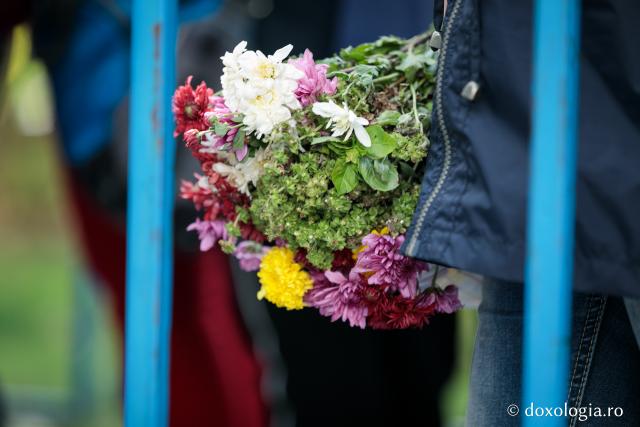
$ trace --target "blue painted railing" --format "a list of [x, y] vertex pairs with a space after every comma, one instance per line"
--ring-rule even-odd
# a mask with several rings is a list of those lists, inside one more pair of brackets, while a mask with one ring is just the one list
[[[125, 427], [166, 427], [168, 415], [168, 379], [172, 284], [172, 233], [174, 144], [170, 108], [170, 99], [174, 84], [177, 0], [135, 0], [132, 15], [132, 84], [130, 118], [126, 319], [125, 358]], [[536, 407], [561, 407], [566, 399], [568, 374], [574, 210], [578, 84], [579, 0], [537, 0], [535, 8], [533, 106], [531, 172], [526, 279], [525, 358], [523, 407], [533, 402]], [[560, 426], [567, 422], [563, 418], [525, 417], [524, 425]]]
[[[578, 91], [579, 65], [579, 0], [536, 0], [534, 15], [533, 86], [533, 103], [530, 188], [529, 195], [525, 305], [524, 393], [521, 408], [521, 413], [533, 403], [535, 407], [563, 407], [567, 398], [570, 339], [571, 288], [573, 263]], [[524, 426], [566, 426], [566, 419], [561, 417], [524, 417]]]
[[127, 267], [125, 361], [124, 427], [166, 427], [168, 417], [168, 396], [169, 352], [171, 323], [173, 262], [172, 251], [172, 218], [175, 195], [174, 172], [175, 147], [172, 135], [171, 97], [175, 84], [175, 49], [177, 26], [177, 0], [134, 0], [132, 12], [132, 50], [129, 146], [129, 160], [127, 230]]

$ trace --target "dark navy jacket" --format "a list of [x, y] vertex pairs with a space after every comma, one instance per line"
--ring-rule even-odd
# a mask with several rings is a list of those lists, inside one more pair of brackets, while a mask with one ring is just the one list
[[[431, 128], [431, 145], [419, 204], [404, 247], [408, 255], [501, 279], [523, 281], [528, 179], [529, 126], [531, 111], [532, 1], [488, 0], [450, 0], [443, 26], [443, 36]], [[640, 297], [640, 2], [632, 0], [583, 1], [582, 20], [579, 132], [574, 289], [581, 291]], [[475, 97], [461, 95], [468, 82], [477, 82], [480, 88]]]

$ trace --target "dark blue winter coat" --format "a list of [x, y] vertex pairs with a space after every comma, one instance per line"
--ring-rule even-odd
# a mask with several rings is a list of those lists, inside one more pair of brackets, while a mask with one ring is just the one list
[[[532, 1], [493, 0], [450, 0], [443, 26], [444, 40], [440, 55], [431, 131], [431, 144], [419, 204], [404, 247], [408, 255], [501, 279], [522, 281], [524, 268], [531, 104], [532, 34]], [[577, 196], [574, 288], [581, 291], [640, 297], [640, 2], [632, 0], [583, 1], [582, 19]], [[480, 88], [473, 97], [474, 82]]]

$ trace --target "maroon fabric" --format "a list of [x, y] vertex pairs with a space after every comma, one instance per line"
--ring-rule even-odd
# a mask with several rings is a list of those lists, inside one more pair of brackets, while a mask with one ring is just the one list
[[[230, 269], [225, 255], [217, 249], [204, 253], [176, 253], [175, 262], [173, 322], [171, 350], [171, 382], [170, 415], [171, 427], [189, 427], [214, 425], [228, 427], [262, 427], [267, 425], [267, 412], [260, 393], [260, 368], [238, 313], [233, 293]], [[99, 209], [76, 181], [71, 176], [68, 180], [70, 198], [75, 208], [76, 223], [84, 246], [87, 259], [92, 269], [112, 293], [118, 326], [122, 332], [124, 321], [125, 270], [125, 234], [123, 226], [116, 224]]]

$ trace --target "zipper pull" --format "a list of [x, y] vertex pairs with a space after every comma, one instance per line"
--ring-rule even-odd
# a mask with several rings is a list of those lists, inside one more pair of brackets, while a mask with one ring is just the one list
[[430, 39], [429, 40], [429, 47], [433, 50], [435, 51], [441, 49], [442, 45], [442, 37], [440, 32], [438, 31], [434, 31], [431, 35]]
[[433, 51], [438, 50], [442, 48], [442, 35], [444, 19], [446, 12], [446, 0], [434, 0], [433, 24], [435, 29], [431, 36], [428, 44]]
[[480, 89], [480, 84], [473, 80], [471, 80], [466, 83], [461, 92], [461, 96], [469, 101], [473, 101], [476, 97]]

